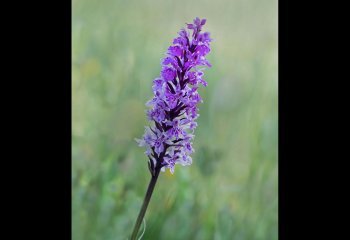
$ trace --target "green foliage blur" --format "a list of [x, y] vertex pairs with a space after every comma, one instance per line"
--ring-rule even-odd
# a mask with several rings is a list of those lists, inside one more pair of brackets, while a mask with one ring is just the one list
[[161, 173], [146, 214], [146, 230], [142, 239], [191, 240], [214, 239], [277, 240], [278, 214], [278, 187], [277, 136], [278, 132], [277, 31], [277, 0], [192, 1], [188, 0], [73, 0], [72, 5], [72, 207], [72, 236], [74, 240], [127, 240], [130, 235], [150, 179], [144, 148], [138, 147], [134, 139], [142, 136], [146, 123], [145, 102], [152, 97], [152, 80], [159, 75], [161, 59], [179, 30], [196, 17], [208, 19], [203, 29], [210, 32], [213, 39], [211, 53], [207, 56], [213, 67], [205, 70], [205, 78], [210, 85], [199, 90], [204, 102], [199, 107], [198, 126], [195, 133], [193, 163], [190, 167], [176, 166], [174, 176], [167, 172]]

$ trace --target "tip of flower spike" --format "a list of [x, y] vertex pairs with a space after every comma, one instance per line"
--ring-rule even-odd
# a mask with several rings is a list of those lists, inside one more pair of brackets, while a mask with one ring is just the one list
[[200, 25], [201, 22], [199, 18], [197, 16], [193, 21], [195, 25]]
[[194, 22], [189, 24], [187, 23], [186, 22], [187, 26], [187, 28], [190, 29], [196, 29], [200, 30], [202, 26], [204, 26], [206, 22], [206, 19], [202, 19], [202, 21], [200, 18], [196, 17], [193, 21]]

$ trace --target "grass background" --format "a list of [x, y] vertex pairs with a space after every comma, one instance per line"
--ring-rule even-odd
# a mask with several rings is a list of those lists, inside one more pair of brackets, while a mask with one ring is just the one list
[[205, 102], [199, 105], [200, 111], [194, 144], [193, 164], [189, 167], [177, 166], [173, 176], [169, 172], [161, 173], [146, 215], [146, 230], [143, 239], [165, 239], [170, 240], [199, 239], [243, 239], [272, 240], [277, 239], [278, 209], [277, 135], [278, 131], [277, 98], [277, 0], [190, 1], [148, 0], [73, 0], [72, 5], [72, 183], [72, 236], [74, 240], [108, 240], [129, 239], [150, 178], [144, 149], [138, 147], [133, 138], [141, 136], [147, 123], [144, 104], [152, 95], [152, 80], [159, 75], [161, 59], [179, 30], [195, 17], [208, 18], [204, 30], [210, 32], [213, 39], [211, 53], [207, 56], [213, 67], [205, 71], [205, 78], [210, 85], [199, 90]]

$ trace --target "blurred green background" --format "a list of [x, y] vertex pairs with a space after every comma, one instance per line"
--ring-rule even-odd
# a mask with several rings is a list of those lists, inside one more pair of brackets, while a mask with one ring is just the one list
[[205, 78], [210, 85], [199, 90], [205, 102], [200, 105], [198, 124], [194, 145], [193, 164], [189, 167], [177, 166], [173, 176], [169, 172], [161, 173], [146, 215], [146, 231], [142, 239], [165, 239], [169, 240], [204, 239], [257, 239], [272, 240], [277, 239], [278, 219], [278, 187], [277, 136], [278, 132], [277, 31], [277, 0], [190, 1], [148, 0], [73, 0], [72, 5], [72, 207], [72, 236], [74, 240], [109, 240], [128, 239], [144, 197], [150, 177], [143, 148], [138, 147], [133, 138], [141, 136], [147, 123], [144, 103], [152, 97], [152, 80], [159, 75], [161, 59], [179, 30], [196, 17], [208, 18], [204, 30], [210, 32], [213, 39], [211, 53], [207, 56], [213, 67], [205, 71]]

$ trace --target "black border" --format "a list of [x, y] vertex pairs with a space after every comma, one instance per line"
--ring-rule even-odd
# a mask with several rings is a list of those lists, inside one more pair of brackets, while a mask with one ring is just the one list
[[15, 12], [11, 12], [9, 19], [11, 33], [6, 34], [12, 45], [6, 49], [10, 51], [8, 62], [12, 65], [6, 69], [13, 77], [10, 82], [13, 86], [1, 89], [5, 92], [10, 93], [7, 103], [11, 103], [11, 127], [6, 126], [12, 139], [8, 141], [11, 148], [5, 149], [10, 152], [8, 162], [14, 166], [1, 168], [6, 175], [6, 185], [11, 184], [9, 192], [4, 194], [9, 200], [11, 207], [6, 207], [9, 212], [6, 222], [12, 224], [14, 229], [9, 232], [10, 235], [2, 234], [7, 238], [16, 239], [17, 235], [21, 235], [25, 238], [44, 239], [71, 239], [71, 200], [72, 196], [71, 187], [71, 101], [71, 41], [72, 1], [14, 3], [18, 5], [8, 9], [15, 9]]

